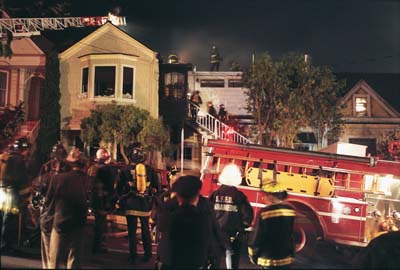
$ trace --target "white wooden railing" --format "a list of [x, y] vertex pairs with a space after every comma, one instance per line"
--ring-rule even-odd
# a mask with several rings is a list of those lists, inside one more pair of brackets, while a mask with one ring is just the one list
[[189, 102], [189, 115], [191, 118], [192, 113], [196, 116], [192, 119], [203, 129], [206, 130], [213, 135], [215, 139], [221, 139], [233, 142], [240, 144], [244, 144], [251, 143], [249, 139], [244, 136], [236, 131], [232, 128], [206, 112], [200, 111], [200, 107], [193, 103]]

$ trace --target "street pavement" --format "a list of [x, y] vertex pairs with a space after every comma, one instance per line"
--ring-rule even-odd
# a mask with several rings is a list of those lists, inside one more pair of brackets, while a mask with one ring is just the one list
[[[84, 242], [85, 248], [85, 253], [82, 268], [87, 269], [153, 269], [156, 247], [153, 243], [153, 259], [146, 263], [141, 262], [143, 251], [140, 239], [141, 237], [139, 229], [137, 235], [139, 240], [138, 251], [138, 257], [134, 265], [129, 263], [128, 242], [126, 237], [127, 233], [123, 224], [115, 225], [115, 223], [110, 224], [107, 235], [106, 242], [109, 252], [102, 254], [92, 254], [93, 217], [90, 217], [86, 229]], [[321, 241], [317, 245], [315, 252], [312, 257], [305, 258], [297, 255], [292, 269], [347, 269], [351, 268], [352, 256], [348, 256], [343, 252], [338, 251], [334, 245]], [[1, 269], [41, 269], [40, 246], [40, 240], [33, 243], [32, 247], [28, 247], [21, 248], [21, 252], [12, 256], [1, 254]], [[247, 254], [247, 247], [243, 246], [240, 269], [259, 269], [258, 267], [250, 263]], [[224, 267], [224, 261], [222, 261], [221, 269]]]
[[[85, 249], [87, 250], [82, 268], [87, 269], [153, 269], [156, 245], [153, 245], [153, 259], [146, 263], [141, 263], [141, 256], [138, 257], [136, 264], [133, 265], [129, 263], [127, 240], [123, 237], [119, 238], [108, 239], [107, 244], [109, 248], [109, 252], [104, 254], [91, 254], [90, 249]], [[296, 257], [292, 269], [351, 269], [351, 258], [346, 257], [332, 246], [322, 241], [317, 247], [317, 253], [311, 258]], [[31, 249], [25, 248], [21, 254], [10, 256], [1, 256], [1, 269], [41, 269], [40, 250], [37, 246]], [[251, 264], [244, 248], [241, 260], [240, 269], [260, 269], [256, 266]], [[138, 247], [138, 253], [143, 254], [140, 244]], [[90, 243], [88, 238], [86, 244]], [[222, 261], [221, 269], [224, 266]]]

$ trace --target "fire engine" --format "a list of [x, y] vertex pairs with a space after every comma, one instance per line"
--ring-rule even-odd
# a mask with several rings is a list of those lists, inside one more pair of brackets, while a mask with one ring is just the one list
[[364, 247], [371, 240], [380, 234], [390, 231], [397, 231], [400, 225], [400, 162], [378, 160], [373, 157], [362, 157], [336, 154], [269, 147], [252, 144], [243, 145], [214, 140], [206, 142], [208, 148], [201, 176], [203, 183], [202, 194], [208, 197], [218, 186], [218, 176], [224, 166], [229, 163], [233, 163], [241, 167], [244, 174], [242, 183], [238, 188], [246, 194], [255, 212], [266, 206], [261, 186], [266, 179], [272, 179], [285, 186], [289, 196], [287, 200], [297, 211], [295, 230], [296, 250], [305, 254], [312, 252], [317, 240], [323, 239], [339, 245]]

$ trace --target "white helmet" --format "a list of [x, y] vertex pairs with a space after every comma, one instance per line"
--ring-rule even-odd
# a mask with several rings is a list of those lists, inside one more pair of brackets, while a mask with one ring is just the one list
[[96, 153], [96, 157], [95, 161], [98, 162], [103, 163], [109, 160], [110, 159], [110, 155], [106, 149], [105, 148], [102, 148], [98, 149]]
[[222, 185], [236, 186], [240, 185], [242, 181], [242, 173], [240, 169], [237, 165], [233, 164], [227, 164], [223, 169], [220, 175], [219, 176], [219, 183], [224, 184]]

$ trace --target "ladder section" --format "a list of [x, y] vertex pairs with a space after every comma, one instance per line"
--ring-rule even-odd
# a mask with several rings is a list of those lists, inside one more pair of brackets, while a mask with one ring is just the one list
[[62, 30], [69, 27], [76, 27], [99, 26], [103, 25], [109, 21], [113, 24], [119, 26], [126, 25], [126, 21], [125, 17], [116, 16], [109, 14], [108, 16], [86, 17], [71, 17], [49, 18], [12, 18], [0, 19], [0, 33], [4, 34], [8, 31], [15, 37], [31, 35], [40, 35], [40, 32], [46, 30]]
[[247, 144], [252, 142], [244, 136], [236, 131], [231, 127], [222, 122], [218, 119], [207, 113], [202, 111], [200, 113], [200, 107], [189, 101], [189, 110], [190, 116], [196, 115], [193, 120], [197, 123], [198, 126], [212, 134], [216, 139], [222, 139], [227, 141], [234, 142], [240, 144]]

